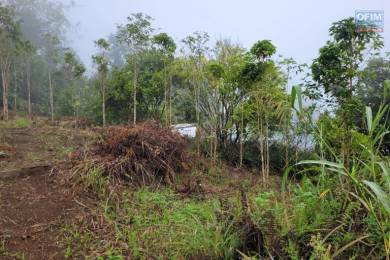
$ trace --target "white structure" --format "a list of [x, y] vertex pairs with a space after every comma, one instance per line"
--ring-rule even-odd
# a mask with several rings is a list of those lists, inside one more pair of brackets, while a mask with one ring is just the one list
[[183, 136], [187, 137], [194, 138], [196, 137], [196, 133], [197, 129], [196, 124], [175, 124], [177, 125], [172, 125], [172, 127], [173, 131], [178, 133]]

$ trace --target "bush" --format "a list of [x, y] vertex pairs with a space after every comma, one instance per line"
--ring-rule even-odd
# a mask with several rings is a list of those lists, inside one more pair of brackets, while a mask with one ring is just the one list
[[[339, 214], [342, 203], [328, 194], [328, 190], [324, 187], [319, 187], [313, 184], [308, 178], [304, 178], [300, 183], [296, 185], [288, 196], [281, 196], [272, 192], [266, 192], [258, 194], [254, 199], [254, 204], [252, 216], [252, 220], [264, 234], [268, 234], [264, 239], [264, 244], [268, 246], [268, 250], [275, 255], [282, 253], [291, 258], [302, 256], [309, 257], [312, 249], [309, 245], [312, 236], [319, 230], [325, 230], [332, 229], [333, 225]], [[282, 252], [273, 252], [279, 248], [276, 244], [280, 244]]]

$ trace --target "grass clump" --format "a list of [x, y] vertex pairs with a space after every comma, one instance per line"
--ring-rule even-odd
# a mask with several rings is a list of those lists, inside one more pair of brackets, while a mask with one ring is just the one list
[[32, 123], [32, 121], [30, 119], [26, 118], [16, 118], [16, 119], [5, 121], [0, 121], [0, 128], [24, 128], [29, 127]]
[[[79, 227], [67, 230], [68, 255], [71, 251], [74, 258], [76, 250], [82, 252], [89, 251], [91, 257], [95, 257], [112, 255], [142, 259], [158, 258], [163, 259], [186, 259], [190, 258], [197, 259], [203, 258], [214, 259], [229, 259], [234, 258], [239, 242], [239, 234], [233, 229], [233, 223], [222, 217], [218, 200], [208, 200], [184, 199], [169, 189], [153, 191], [146, 187], [134, 192], [124, 192], [104, 203], [99, 214], [103, 215], [106, 226], [103, 233], [91, 233], [91, 229], [87, 230]], [[79, 232], [79, 230], [85, 230], [84, 234]], [[84, 248], [80, 248], [80, 244], [84, 244]], [[99, 251], [98, 255], [95, 250]]]
[[314, 257], [323, 251], [318, 252], [322, 245], [318, 237], [323, 233], [331, 231], [338, 220], [342, 218], [341, 210], [344, 204], [337, 197], [333, 197], [325, 187], [315, 185], [309, 178], [305, 178], [291, 187], [291, 191], [285, 194], [280, 194], [273, 192], [264, 192], [259, 194], [252, 199], [253, 203], [251, 217], [252, 221], [263, 234], [263, 245], [269, 254], [282, 256], [285, 258], [298, 259], [302, 256], [306, 258]]

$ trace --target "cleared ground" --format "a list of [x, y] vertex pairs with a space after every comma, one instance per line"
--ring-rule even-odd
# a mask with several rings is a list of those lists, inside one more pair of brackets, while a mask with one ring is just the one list
[[[195, 259], [206, 257], [217, 258], [237, 256], [237, 250], [248, 251], [259, 248], [258, 237], [250, 234], [256, 231], [244, 212], [250, 210], [246, 194], [249, 190], [253, 194], [269, 189], [277, 183], [277, 177], [264, 186], [257, 174], [253, 174], [225, 165], [215, 165], [208, 159], [203, 160], [198, 169], [178, 174], [173, 185], [169, 187], [159, 186], [136, 188], [131, 186], [112, 186], [105, 180], [97, 178], [91, 173], [80, 178], [93, 186], [86, 187], [73, 178], [70, 182], [69, 176], [74, 176], [72, 169], [74, 156], [79, 154], [80, 148], [91, 148], [91, 144], [96, 136], [94, 130], [83, 130], [70, 127], [49, 127], [45, 124], [35, 124], [18, 128], [0, 127], [0, 209], [0, 259], [75, 259], [117, 257], [143, 256], [149, 259], [158, 256], [163, 258], [180, 257]], [[100, 194], [98, 187], [109, 192]], [[242, 230], [236, 233], [233, 229]]]
[[0, 148], [2, 155], [0, 161], [0, 259], [63, 259], [63, 249], [58, 242], [58, 237], [65, 222], [77, 215], [80, 207], [74, 200], [73, 196], [69, 189], [62, 185], [56, 175], [62, 162], [66, 161], [68, 154], [72, 151], [73, 147], [81, 145], [85, 140], [80, 131], [61, 128], [39, 127], [29, 127], [25, 128], [13, 129], [0, 128]]

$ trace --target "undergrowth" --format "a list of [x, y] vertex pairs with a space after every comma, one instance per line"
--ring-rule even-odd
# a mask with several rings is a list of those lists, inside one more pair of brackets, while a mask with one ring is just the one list
[[[214, 192], [211, 196], [196, 196], [196, 194], [182, 194], [172, 187], [178, 184], [164, 186], [142, 187], [136, 190], [115, 181], [112, 175], [104, 174], [103, 168], [87, 166], [78, 169], [81, 182], [98, 197], [101, 205], [94, 214], [67, 228], [65, 243], [67, 247], [66, 256], [73, 258], [79, 256], [106, 259], [124, 259], [128, 257], [138, 259], [233, 259], [241, 258], [300, 259], [358, 259], [363, 256], [372, 259], [389, 259], [390, 253], [390, 160], [381, 154], [380, 149], [383, 137], [388, 131], [378, 124], [388, 108], [384, 107], [375, 117], [367, 107], [367, 132], [351, 135], [352, 143], [359, 144], [360, 148], [352, 152], [347, 165], [340, 153], [329, 144], [322, 134], [321, 126], [313, 126], [313, 132], [319, 143], [316, 160], [301, 161], [295, 165], [295, 172], [288, 168], [282, 178], [282, 184], [275, 188], [265, 183], [253, 184], [250, 178], [236, 178], [237, 185], [222, 176], [234, 176], [217, 167], [210, 167], [205, 171], [196, 172], [191, 177], [212, 183], [213, 187], [207, 190]], [[226, 192], [227, 186], [231, 191]]]
[[[109, 259], [114, 256], [123, 259], [127, 257], [138, 259], [186, 259], [190, 258], [195, 259], [232, 259], [236, 253], [235, 249], [240, 245], [239, 235], [235, 230], [233, 223], [224, 217], [218, 201], [212, 199], [208, 200], [184, 199], [169, 189], [162, 189], [155, 191], [145, 188], [134, 192], [126, 191], [106, 200], [98, 210], [95, 217], [91, 220], [66, 228], [65, 244], [68, 248], [65, 255], [69, 258], [78, 257], [88, 257], [92, 258], [105, 257]], [[97, 230], [90, 227], [91, 223], [102, 228]], [[80, 226], [85, 228], [80, 230]]]
[[32, 123], [32, 121], [27, 118], [18, 118], [14, 119], [6, 121], [0, 121], [0, 128], [22, 128], [29, 127]]

